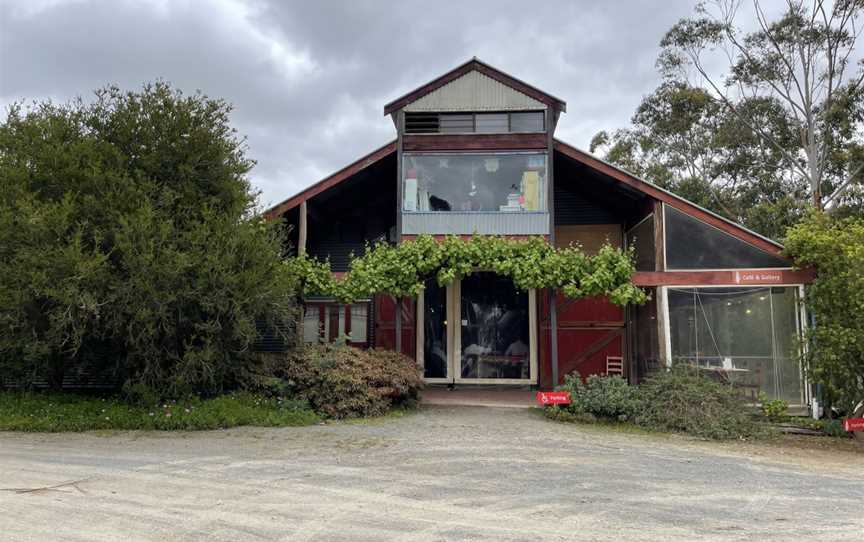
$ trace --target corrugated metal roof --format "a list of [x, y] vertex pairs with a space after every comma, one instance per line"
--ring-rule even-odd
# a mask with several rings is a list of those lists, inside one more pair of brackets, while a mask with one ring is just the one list
[[497, 111], [520, 110], [534, 110], [547, 109], [545, 104], [502, 83], [477, 71], [471, 71], [405, 106], [404, 110], [409, 112], [430, 111], [442, 112], [451, 111]]

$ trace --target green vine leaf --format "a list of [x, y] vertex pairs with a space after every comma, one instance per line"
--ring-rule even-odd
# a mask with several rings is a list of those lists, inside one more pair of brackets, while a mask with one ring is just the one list
[[475, 235], [465, 238], [451, 235], [438, 242], [432, 235], [425, 234], [397, 245], [382, 243], [367, 245], [365, 253], [358, 257], [352, 256], [349, 271], [338, 279], [331, 273], [329, 261], [321, 261], [304, 254], [287, 259], [285, 263], [295, 284], [304, 296], [318, 295], [336, 297], [340, 302], [349, 303], [378, 294], [415, 297], [421, 293], [427, 280], [434, 279], [443, 287], [476, 271], [490, 271], [511, 278], [518, 289], [556, 289], [569, 298], [604, 296], [616, 305], [641, 304], [647, 300], [647, 294], [630, 281], [635, 269], [632, 251], [625, 251], [606, 244], [594, 256], [588, 256], [578, 247], [554, 248], [542, 237], [511, 239], [500, 236]]

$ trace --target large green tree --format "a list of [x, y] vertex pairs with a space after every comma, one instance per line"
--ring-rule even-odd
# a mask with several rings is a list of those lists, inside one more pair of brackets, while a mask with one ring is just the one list
[[605, 153], [608, 159], [645, 175], [676, 192], [770, 236], [778, 237], [810, 207], [846, 214], [859, 214], [864, 208], [864, 168], [864, 73], [857, 42], [863, 0], [818, 1], [788, 0], [781, 13], [770, 17], [758, 1], [719, 0], [698, 5], [695, 16], [678, 21], [664, 36], [658, 66], [664, 78], [663, 84], [640, 104], [630, 128], [596, 135], [591, 147]]
[[[740, 0], [719, 0], [710, 5], [700, 4], [695, 17], [679, 21], [661, 41], [663, 51], [658, 64], [667, 75], [683, 76], [695, 72], [705, 89], [756, 136], [779, 152], [787, 166], [807, 183], [813, 207], [819, 209], [842, 202], [853, 186], [860, 185], [864, 163], [864, 137], [861, 130], [861, 98], [864, 68], [856, 45], [864, 0], [787, 0], [784, 10], [772, 19], [758, 0], [752, 1], [752, 9], [746, 9]], [[793, 147], [783, 139], [777, 139], [771, 125], [765, 125], [749, 115], [744, 103], [753, 98], [771, 99], [783, 108], [796, 136]], [[711, 63], [726, 60], [727, 70], [714, 70]], [[756, 27], [751, 31], [744, 30], [744, 24]]]
[[162, 395], [217, 391], [236, 385], [253, 359], [250, 351], [262, 322], [285, 330], [293, 320], [293, 283], [282, 262], [282, 235], [254, 214], [255, 196], [246, 177], [253, 164], [245, 155], [245, 143], [230, 126], [228, 104], [199, 94], [186, 96], [161, 81], [132, 93], [113, 88], [98, 90], [93, 101], [76, 100], [63, 106], [50, 103], [11, 107], [0, 131], [0, 375], [27, 383], [45, 378], [57, 387], [71, 371], [108, 371], [129, 386], [144, 386]]

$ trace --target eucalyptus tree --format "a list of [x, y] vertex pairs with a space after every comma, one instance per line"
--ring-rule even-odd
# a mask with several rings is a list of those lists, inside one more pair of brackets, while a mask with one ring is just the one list
[[[815, 209], [836, 208], [843, 203], [860, 204], [860, 185], [864, 171], [864, 137], [862, 133], [862, 109], [864, 70], [858, 41], [864, 0], [809, 1], [787, 0], [782, 12], [772, 16], [758, 0], [749, 5], [739, 0], [719, 0], [697, 6], [695, 17], [680, 20], [670, 29], [661, 41], [662, 52], [657, 64], [666, 77], [687, 80], [695, 78], [694, 85], [701, 88], [762, 142], [779, 154], [785, 168], [806, 183], [812, 205]], [[751, 115], [749, 104], [761, 100], [782, 108], [794, 138]]]
[[[771, 237], [779, 237], [802, 213], [802, 199], [806, 199], [806, 186], [785, 163], [780, 152], [753, 133], [704, 89], [676, 80], [669, 80], [643, 99], [632, 119], [632, 127], [597, 134], [591, 142], [591, 151], [603, 153], [606, 159], [646, 178], [690, 200]], [[738, 105], [749, 117], [770, 128], [777, 139], [790, 146], [795, 138], [784, 110], [775, 100], [759, 98], [744, 101]]]

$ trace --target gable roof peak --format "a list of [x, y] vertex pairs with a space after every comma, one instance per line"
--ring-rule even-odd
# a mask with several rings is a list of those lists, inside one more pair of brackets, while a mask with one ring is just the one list
[[559, 112], [566, 112], [566, 102], [500, 70], [482, 61], [475, 55], [466, 62], [425, 84], [390, 102], [384, 106], [384, 114], [389, 115], [473, 71], [486, 76], [511, 89], [547, 106]]

